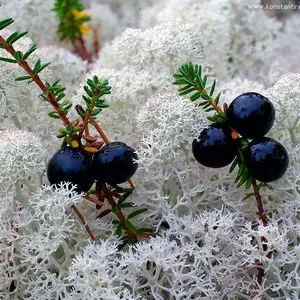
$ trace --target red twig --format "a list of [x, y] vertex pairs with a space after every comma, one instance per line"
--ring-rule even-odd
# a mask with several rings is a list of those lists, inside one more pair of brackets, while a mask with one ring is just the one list
[[[126, 224], [126, 219], [120, 208], [118, 206], [114, 199], [109, 190], [105, 187], [103, 190], [105, 196], [112, 208], [112, 210], [115, 214], [119, 220], [122, 227], [126, 232], [128, 236], [128, 237], [133, 238], [136, 240], [137, 240], [137, 235], [130, 230]], [[96, 189], [100, 189], [101, 188], [97, 183], [96, 185]]]
[[267, 216], [266, 212], [265, 212], [263, 207], [261, 195], [259, 194], [259, 190], [255, 179], [253, 179], [252, 184], [253, 189], [255, 198], [256, 198], [258, 211], [257, 213], [260, 219], [263, 223], [264, 226], [267, 226]]
[[93, 40], [94, 54], [96, 58], [98, 58], [100, 49], [100, 46], [98, 34], [98, 30], [95, 26], [95, 28], [93, 28]]
[[[70, 125], [71, 123], [70, 121], [60, 107], [58, 103], [54, 94], [50, 93], [45, 85], [37, 74], [34, 74], [32, 69], [25, 60], [22, 60], [17, 63], [25, 70], [27, 74], [31, 76], [33, 81], [37, 84], [42, 91], [48, 95], [47, 97], [49, 102], [54, 108], [57, 112], [62, 120], [66, 125]], [[5, 50], [9, 53], [15, 58], [16, 54], [16, 52], [13, 46], [7, 43], [4, 38], [0, 35], [0, 43], [3, 44]]]
[[[264, 209], [263, 206], [262, 200], [257, 183], [255, 179], [253, 179], [252, 184], [253, 189], [255, 198], [257, 203], [258, 212], [257, 213], [264, 226], [267, 226], [268, 224], [267, 214]], [[251, 293], [251, 297], [254, 297], [258, 295], [259, 291], [259, 287], [261, 286], [263, 278], [265, 275], [265, 271], [263, 267], [263, 263], [258, 260], [254, 263], [257, 265], [258, 274], [257, 272], [257, 284], [254, 291]], [[263, 250], [266, 252], [268, 250], [266, 242], [267, 242], [266, 238], [262, 236], [261, 241], [263, 246]], [[272, 253], [273, 252], [269, 252], [266, 256], [271, 259]]]
[[79, 54], [83, 59], [88, 61], [89, 63], [92, 62], [92, 57], [90, 53], [88, 51], [84, 40], [82, 36], [80, 35], [77, 41], [78, 44]]
[[81, 221], [85, 227], [87, 232], [88, 232], [89, 235], [92, 240], [95, 241], [95, 237], [85, 219], [81, 213], [75, 205], [72, 205], [72, 208], [74, 211], [78, 216]]

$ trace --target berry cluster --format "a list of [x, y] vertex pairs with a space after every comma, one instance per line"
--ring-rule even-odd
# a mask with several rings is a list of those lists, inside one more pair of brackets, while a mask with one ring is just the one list
[[51, 184], [57, 184], [64, 181], [76, 184], [78, 192], [87, 192], [92, 186], [95, 180], [100, 183], [105, 184], [105, 183], [113, 185], [123, 183], [129, 180], [133, 175], [137, 169], [138, 165], [135, 161], [137, 158], [135, 151], [124, 143], [120, 142], [112, 142], [102, 147], [99, 151], [94, 154], [89, 153], [80, 148], [73, 148], [69, 146], [66, 146], [57, 151], [48, 163], [47, 172], [48, 179]]
[[[265, 97], [260, 94], [254, 92], [250, 92], [241, 95], [234, 99], [233, 101], [225, 112], [227, 119], [226, 123], [214, 123], [203, 130], [198, 138], [193, 141], [192, 148], [195, 159], [200, 163], [208, 167], [217, 168], [226, 166], [230, 164], [238, 154], [239, 150], [242, 155], [242, 160], [251, 176], [256, 179], [263, 182], [269, 182], [278, 179], [285, 173], [289, 161], [287, 152], [283, 145], [274, 139], [263, 136], [271, 129], [274, 122], [275, 116], [275, 109], [271, 102]], [[238, 135], [236, 139], [233, 132], [237, 132]], [[247, 141], [252, 138], [251, 142]]]
[[[16, 78], [17, 81], [34, 82], [42, 91], [41, 97], [55, 109], [47, 114], [54, 119], [61, 119], [63, 125], [56, 136], [63, 139], [61, 149], [55, 153], [48, 163], [47, 174], [50, 183], [55, 185], [64, 182], [70, 182], [77, 186], [76, 191], [85, 193], [84, 198], [95, 204], [97, 210], [102, 210], [97, 218], [101, 218], [111, 212], [118, 218], [112, 221], [116, 228], [115, 232], [117, 236], [122, 237], [122, 246], [134, 243], [140, 238], [148, 237], [153, 232], [152, 228], [136, 228], [131, 219], [145, 212], [145, 208], [135, 210], [125, 216], [122, 209], [136, 206], [127, 200], [135, 188], [130, 179], [138, 167], [136, 162], [137, 156], [134, 150], [125, 144], [120, 142], [110, 143], [95, 117], [108, 106], [103, 96], [110, 94], [111, 87], [106, 79], [101, 80], [96, 76], [87, 79], [82, 97], [86, 108], [78, 104], [74, 107], [80, 118], [73, 121], [69, 119], [68, 114], [73, 104], [68, 101], [63, 101], [65, 94], [65, 89], [58, 80], [53, 83], [43, 81], [38, 74], [50, 64], [42, 63], [39, 58], [32, 67], [26, 59], [38, 48], [35, 44], [24, 52], [16, 50], [13, 44], [28, 32], [15, 32], [5, 39], [0, 33], [0, 47], [10, 54], [13, 58], [0, 57], [1, 61], [18, 64], [27, 74]], [[87, 16], [80, 5], [75, 1], [70, 2], [77, 7], [70, 7], [72, 11], [70, 13], [78, 19], [78, 26], [87, 20]], [[73, 203], [72, 208], [84, 225], [91, 239], [95, 241], [95, 236], [78, 208]], [[60, 7], [63, 1], [57, 1], [56, 13], [61, 13], [62, 19], [66, 16], [65, 11], [66, 7]], [[11, 24], [14, 20], [10, 18], [0, 21], [0, 31]], [[84, 42], [81, 35], [75, 29], [77, 38], [81, 46], [79, 50], [84, 50]], [[90, 135], [90, 125], [92, 125], [100, 137]], [[117, 185], [128, 181], [130, 188], [124, 188]], [[95, 181], [95, 190], [90, 190]], [[83, 56], [90, 61], [89, 57]]]

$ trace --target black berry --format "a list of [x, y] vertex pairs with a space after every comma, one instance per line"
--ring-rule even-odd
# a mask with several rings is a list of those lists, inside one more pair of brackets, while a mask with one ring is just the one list
[[258, 93], [253, 92], [249, 92], [241, 95], [234, 99], [232, 103], [230, 104], [226, 113], [231, 127], [233, 127], [238, 133], [244, 137], [252, 138], [264, 136], [271, 128], [274, 122], [275, 116], [275, 110], [273, 105], [267, 98], [262, 95]]
[[137, 169], [138, 165], [135, 161], [138, 157], [134, 150], [128, 146], [124, 143], [120, 142], [113, 142], [106, 145], [100, 149], [100, 151], [95, 154], [93, 158], [93, 169], [96, 180], [102, 183], [114, 184], [118, 184], [123, 183], [129, 180], [133, 175]]
[[85, 192], [90, 189], [94, 182], [94, 177], [92, 176], [92, 172], [91, 157], [82, 150], [80, 149], [74, 149], [70, 147], [66, 146], [55, 153], [48, 163], [47, 172], [48, 179], [51, 184], [57, 184], [61, 182], [70, 182], [77, 185], [77, 192]]
[[284, 146], [277, 141], [271, 138], [265, 137], [261, 137], [251, 141], [245, 150], [244, 155], [245, 163], [251, 175], [258, 180], [262, 182], [270, 182], [280, 178], [285, 172], [288, 166], [289, 159], [288, 154]]
[[229, 125], [217, 123], [213, 123], [201, 132], [199, 137], [193, 141], [192, 146], [193, 155], [198, 162], [208, 167], [217, 168], [226, 166], [231, 163], [236, 155], [236, 145], [235, 141], [231, 137], [231, 132], [228, 126]]

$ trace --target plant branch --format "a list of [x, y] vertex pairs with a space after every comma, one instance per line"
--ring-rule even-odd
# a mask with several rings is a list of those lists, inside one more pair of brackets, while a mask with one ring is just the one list
[[95, 28], [93, 28], [93, 40], [94, 54], [96, 58], [98, 58], [100, 49], [100, 46], [98, 34], [98, 30], [95, 26]]
[[92, 57], [90, 53], [88, 51], [84, 40], [82, 36], [83, 35], [80, 35], [77, 40], [78, 47], [79, 49], [80, 55], [84, 61], [85, 60], [89, 62], [87, 63], [91, 63], [92, 61]]
[[95, 128], [101, 137], [105, 144], [109, 144], [110, 142], [109, 140], [99, 125], [96, 121], [92, 116], [88, 115], [88, 118], [89, 120]]
[[[105, 196], [112, 208], [112, 210], [119, 220], [122, 227], [126, 232], [128, 236], [129, 237], [135, 239], [133, 240], [137, 240], [137, 235], [131, 231], [128, 227], [126, 223], [126, 219], [121, 209], [117, 204], [113, 198], [113, 197], [109, 191], [106, 187], [103, 187], [103, 191]], [[99, 184], [97, 182], [96, 186], [96, 190], [100, 188]]]
[[[254, 196], [257, 202], [257, 203], [258, 212], [257, 213], [264, 226], [268, 226], [267, 214], [266, 213], [263, 207], [262, 199], [259, 190], [257, 183], [255, 179], [252, 180], [252, 185], [254, 193]], [[265, 270], [264, 270], [262, 262], [258, 260], [256, 263], [258, 272], [257, 275], [257, 284], [255, 289], [251, 294], [252, 298], [258, 295], [259, 287], [261, 286], [263, 278], [265, 275]], [[267, 242], [266, 238], [262, 235], [261, 240], [263, 247], [263, 251], [267, 251], [268, 250], [266, 242]], [[267, 255], [268, 258], [271, 258], [273, 252], [269, 252]]]
[[95, 241], [95, 237], [90, 228], [85, 219], [81, 213], [75, 205], [72, 205], [72, 208], [74, 211], [78, 216], [83, 225], [85, 226], [86, 230], [88, 233], [92, 241]]
[[[38, 75], [39, 74], [34, 74], [33, 70], [26, 61], [27, 60], [21, 59], [23, 60], [18, 61], [18, 63], [32, 79], [43, 92], [43, 93], [47, 94], [47, 97], [48, 101], [54, 108], [57, 112], [61, 119], [66, 125], [70, 125], [71, 123], [59, 105], [54, 94], [50, 92], [46, 86], [42, 81]], [[15, 58], [16, 58], [16, 52], [14, 48], [11, 44], [7, 43], [5, 39], [0, 35], [0, 44], [2, 44], [5, 50], [11, 55]]]
[[264, 226], [267, 226], [267, 215], [265, 211], [264, 210], [261, 196], [259, 192], [259, 189], [257, 183], [255, 179], [252, 180], [252, 185], [254, 193], [254, 196], [257, 202], [258, 213], [257, 213]]

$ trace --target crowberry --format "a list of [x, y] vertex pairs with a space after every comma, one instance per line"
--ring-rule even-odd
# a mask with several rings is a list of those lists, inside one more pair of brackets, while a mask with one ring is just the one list
[[92, 176], [92, 172], [91, 157], [85, 152], [81, 148], [74, 149], [68, 146], [65, 146], [56, 152], [50, 160], [48, 164], [47, 171], [48, 180], [52, 184], [57, 184], [61, 182], [70, 182], [77, 185], [77, 192], [85, 192], [90, 189], [94, 182], [94, 177]]
[[236, 155], [236, 145], [235, 141], [231, 137], [231, 132], [227, 124], [213, 123], [201, 132], [198, 138], [193, 141], [192, 146], [193, 155], [198, 162], [208, 167], [217, 168], [226, 166], [231, 163]]
[[138, 165], [134, 160], [138, 158], [136, 153], [132, 148], [121, 142], [113, 142], [106, 145], [100, 149], [100, 151], [95, 154], [93, 158], [93, 169], [94, 175], [97, 181], [101, 183], [116, 184], [124, 183], [130, 179], [133, 175], [137, 169]]
[[270, 182], [280, 178], [285, 172], [288, 166], [289, 161], [287, 152], [283, 145], [277, 141], [271, 138], [266, 137], [263, 137], [252, 140], [247, 147], [244, 152], [245, 163], [251, 175], [256, 179], [262, 182]]
[[250, 92], [241, 95], [234, 99], [232, 103], [230, 104], [226, 113], [231, 127], [233, 127], [238, 133], [244, 137], [248, 138], [252, 138], [264, 136], [271, 128], [274, 122], [275, 116], [275, 110], [273, 104], [265, 97], [260, 94], [254, 92]]

